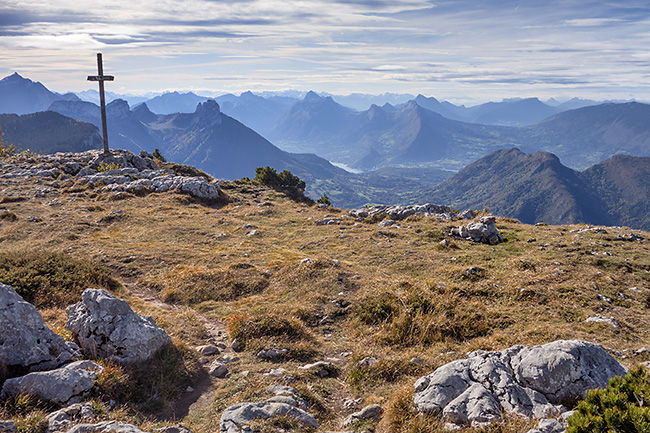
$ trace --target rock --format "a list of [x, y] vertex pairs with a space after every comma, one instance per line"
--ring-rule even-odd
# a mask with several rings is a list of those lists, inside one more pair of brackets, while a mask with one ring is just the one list
[[204, 356], [217, 355], [220, 353], [219, 348], [214, 345], [210, 344], [211, 345], [205, 345], [196, 347], [197, 352], [201, 355]]
[[451, 207], [446, 206], [442, 206], [428, 203], [423, 205], [396, 206], [378, 205], [350, 211], [349, 215], [356, 218], [377, 217], [387, 217], [395, 221], [402, 220], [412, 215], [418, 215], [438, 217], [442, 216], [446, 219], [451, 219], [456, 217]]
[[395, 222], [397, 221], [389, 219], [385, 219], [378, 223], [378, 226], [382, 227], [386, 227], [393, 226], [397, 223]]
[[356, 422], [364, 420], [369, 419], [379, 420], [383, 414], [383, 410], [380, 405], [372, 404], [365, 407], [360, 411], [352, 414], [347, 417], [344, 421], [343, 426], [347, 427]]
[[366, 357], [364, 358], [358, 362], [358, 365], [361, 367], [370, 367], [377, 363], [378, 362], [377, 358], [371, 357]]
[[475, 210], [471, 210], [469, 209], [464, 211], [458, 216], [462, 219], [470, 220], [475, 218], [478, 214], [479, 213]]
[[564, 433], [566, 430], [566, 426], [563, 426], [558, 420], [554, 419], [542, 419], [538, 424], [537, 428], [529, 430], [527, 433]]
[[71, 425], [81, 422], [87, 422], [92, 420], [95, 415], [92, 403], [88, 402], [84, 403], [76, 403], [47, 415], [46, 418], [48, 425], [45, 433], [50, 433], [67, 432]]
[[3, 420], [4, 421], [0, 421], [0, 433], [17, 433], [17, 429], [15, 424], [13, 421]]
[[220, 362], [216, 361], [210, 366], [209, 370], [209, 374], [214, 377], [221, 378], [225, 378], [229, 372], [228, 369], [225, 364], [224, 364]]
[[37, 371], [55, 368], [79, 356], [79, 349], [74, 343], [68, 343], [61, 337], [48, 328], [43, 319], [34, 306], [28, 303], [10, 286], [0, 283], [0, 328], [2, 332], [0, 339], [0, 363], [10, 368], [15, 367], [25, 368], [30, 371]]
[[336, 371], [336, 367], [333, 363], [324, 361], [320, 361], [315, 363], [309, 364], [299, 367], [300, 370], [306, 370], [314, 372], [317, 375], [322, 378], [334, 376]]
[[583, 398], [586, 390], [605, 387], [611, 377], [625, 374], [627, 370], [600, 346], [588, 342], [559, 340], [545, 345], [528, 348], [524, 346], [515, 346], [500, 352], [489, 352], [477, 351], [468, 358], [451, 362], [439, 368], [429, 375], [421, 378], [415, 383], [414, 403], [419, 412], [431, 412], [442, 415], [446, 420], [458, 425], [481, 426], [498, 419], [507, 412], [530, 418], [545, 418], [565, 411], [560, 402], [573, 398]]
[[494, 216], [484, 216], [480, 218], [479, 222], [472, 222], [465, 226], [461, 226], [452, 229], [451, 233], [462, 238], [469, 239], [475, 242], [479, 242], [494, 245], [505, 241], [496, 228]]
[[104, 368], [91, 361], [84, 360], [74, 362], [65, 366], [51, 371], [30, 373], [24, 376], [6, 380], [2, 388], [1, 398], [3, 399], [11, 395], [17, 395], [24, 392], [32, 394], [43, 400], [59, 404], [77, 403], [94, 386], [97, 378], [97, 373], [101, 372]]
[[596, 315], [594, 316], [590, 316], [584, 321], [589, 322], [604, 323], [608, 323], [614, 327], [615, 328], [619, 328], [620, 324], [613, 318], [615, 317], [609, 316]]
[[232, 340], [231, 347], [235, 352], [240, 352], [245, 349], [243, 348], [245, 347], [244, 343], [240, 340], [236, 338]]
[[68, 319], [65, 328], [75, 333], [81, 346], [87, 353], [111, 359], [121, 363], [131, 363], [148, 360], [162, 347], [171, 343], [171, 339], [168, 334], [157, 326], [154, 319], [149, 316], [141, 316], [136, 314], [125, 301], [117, 298], [106, 290], [86, 289], [82, 295], [82, 301], [67, 308]]
[[448, 247], [450, 244], [450, 240], [446, 238], [439, 242], [440, 247], [441, 246], [444, 247]]
[[71, 429], [66, 433], [145, 433], [135, 425], [114, 421], [105, 421], [95, 424], [78, 424]]
[[288, 350], [286, 349], [274, 350], [276, 349], [270, 349], [268, 350], [260, 350], [256, 356], [261, 359], [264, 359], [272, 361], [277, 361], [281, 359], [288, 354]]
[[188, 428], [181, 425], [176, 425], [174, 426], [167, 426], [160, 428], [154, 430], [154, 433], [192, 433], [192, 431]]
[[318, 428], [318, 424], [315, 418], [310, 414], [301, 409], [284, 403], [268, 402], [264, 403], [240, 403], [225, 409], [220, 418], [220, 433], [238, 433], [251, 431], [247, 424], [256, 419], [267, 419], [279, 416], [287, 416], [295, 419], [306, 427], [316, 429]]

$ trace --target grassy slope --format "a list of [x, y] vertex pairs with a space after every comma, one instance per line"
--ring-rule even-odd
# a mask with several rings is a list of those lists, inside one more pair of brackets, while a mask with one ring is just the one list
[[[216, 431], [221, 410], [234, 403], [268, 398], [263, 387], [283, 380], [262, 374], [280, 366], [298, 380], [290, 385], [314, 403], [314, 412], [325, 430], [340, 430], [343, 417], [353, 411], [343, 408], [343, 398], [363, 398], [363, 404], [379, 403], [390, 409], [379, 429], [397, 429], [391, 419], [404, 426], [418, 422], [399, 403], [408, 400], [413, 381], [443, 364], [475, 349], [497, 350], [516, 344], [540, 344], [563, 338], [593, 341], [631, 356], [622, 360], [629, 366], [648, 359], [631, 355], [650, 339], [650, 240], [635, 243], [612, 240], [631, 230], [607, 228], [608, 234], [569, 232], [585, 226], [528, 226], [509, 219], [497, 219], [497, 226], [508, 241], [496, 247], [455, 240], [447, 249], [437, 244], [452, 225], [427, 218], [409, 218], [401, 228], [381, 228], [342, 217], [342, 211], [297, 205], [276, 192], [249, 185], [225, 184], [232, 202], [224, 206], [208, 206], [171, 193], [104, 202], [95, 192], [63, 183], [43, 198], [34, 198], [34, 189], [49, 186], [28, 181], [3, 181], [2, 196], [29, 197], [24, 201], [3, 200], [2, 206], [18, 217], [0, 220], [0, 241], [5, 251], [44, 251], [59, 252], [109, 267], [131, 295], [124, 296], [138, 311], [153, 315], [180, 345], [203, 345], [211, 330], [237, 314], [249, 337], [240, 362], [231, 365], [232, 377], [215, 382], [216, 395], [210, 404], [192, 408], [184, 421], [195, 433]], [[296, 369], [308, 361], [331, 360], [339, 367], [339, 377], [322, 379]], [[254, 357], [259, 348], [290, 348], [290, 359], [277, 365]], [[297, 332], [293, 338], [266, 334], [253, 326], [261, 321], [269, 328], [281, 322]], [[55, 329], [60, 330], [66, 314], [56, 306], [43, 311]], [[586, 317], [597, 314], [615, 317], [622, 327], [585, 322]], [[377, 367], [363, 370], [355, 362], [368, 355], [381, 359]], [[502, 431], [525, 431], [531, 425], [511, 420]], [[326, 215], [341, 218], [340, 225], [316, 225]], [[469, 278], [465, 271], [474, 265], [486, 269], [484, 274]], [[248, 237], [243, 225], [251, 224], [258, 234]], [[426, 361], [422, 366], [408, 363], [414, 355]], [[114, 210], [124, 211], [124, 216], [109, 218]], [[37, 216], [42, 222], [28, 222], [29, 216]], [[598, 294], [611, 298], [612, 302], [598, 300]], [[304, 258], [314, 258], [313, 263], [299, 263]], [[421, 431], [435, 431], [433, 425]]]

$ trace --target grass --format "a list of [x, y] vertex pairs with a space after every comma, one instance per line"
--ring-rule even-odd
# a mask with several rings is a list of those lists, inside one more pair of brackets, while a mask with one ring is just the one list
[[[39, 306], [48, 324], [62, 334], [63, 306], [73, 302], [85, 287], [124, 288], [119, 292], [138, 312], [152, 315], [173, 337], [177, 348], [143, 370], [109, 369], [101, 392], [141, 414], [163, 417], [171, 412], [186, 388], [203, 376], [198, 361], [189, 347], [207, 343], [212, 327], [231, 325], [222, 342], [238, 337], [246, 343], [237, 363], [228, 366], [232, 376], [214, 382], [215, 398], [207, 407], [192, 409], [185, 419], [195, 433], [213, 431], [222, 409], [241, 401], [264, 401], [267, 384], [288, 383], [318, 404], [322, 429], [340, 430], [342, 421], [351, 411], [342, 404], [346, 398], [381, 404], [387, 412], [381, 422], [371, 427], [380, 432], [438, 432], [442, 427], [437, 421], [412, 414], [409, 404], [414, 380], [473, 349], [500, 350], [515, 344], [543, 344], [560, 338], [589, 340], [628, 355], [620, 360], [632, 367], [642, 358], [632, 354], [650, 341], [650, 241], [621, 242], [614, 239], [630, 229], [608, 228], [609, 234], [569, 232], [578, 226], [532, 226], [497, 217], [496, 225], [508, 242], [494, 246], [455, 240], [447, 248], [439, 245], [454, 224], [423, 217], [409, 219], [399, 228], [377, 228], [376, 221], [358, 222], [338, 210], [295, 203], [278, 192], [243, 182], [224, 183], [230, 202], [216, 205], [186, 200], [176, 194], [129, 195], [118, 201], [102, 201], [92, 188], [55, 189], [46, 199], [33, 199], [33, 190], [46, 185], [25, 182], [4, 184], [4, 197], [26, 197], [21, 201], [6, 200], [2, 206], [17, 219], [0, 219], [1, 273]], [[341, 372], [337, 378], [318, 378], [299, 369], [304, 363], [330, 359]], [[527, 431], [534, 424], [509, 418], [489, 432]], [[287, 348], [290, 354], [277, 363], [255, 357], [258, 350]], [[622, 327], [585, 322], [585, 318], [597, 314], [615, 317]], [[360, 369], [356, 362], [366, 356], [375, 356], [380, 361], [371, 368]], [[316, 225], [324, 216], [340, 219], [339, 225]], [[280, 366], [287, 371], [279, 377], [263, 375]], [[486, 271], [467, 276], [470, 267], [480, 267]], [[56, 197], [63, 204], [56, 207], [45, 204]], [[412, 356], [424, 360], [424, 364], [409, 363]], [[248, 237], [247, 224], [258, 232]], [[30, 215], [42, 222], [29, 222]]]

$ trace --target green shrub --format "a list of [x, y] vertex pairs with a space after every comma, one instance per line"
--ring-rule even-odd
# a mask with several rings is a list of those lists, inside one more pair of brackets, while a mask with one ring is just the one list
[[264, 167], [258, 167], [255, 169], [256, 175], [252, 182], [272, 188], [277, 191], [282, 192], [294, 200], [308, 202], [314, 202], [303, 194], [307, 184], [297, 176], [293, 175], [290, 171], [284, 170], [279, 173], [273, 168], [269, 166]]
[[330, 206], [331, 206], [331, 202], [329, 198], [326, 193], [323, 193], [323, 194], [317, 201], [318, 204], [324, 204]]
[[566, 433], [606, 433], [610, 432], [643, 433], [650, 432], [650, 376], [644, 368], [639, 367], [623, 377], [616, 377], [610, 380], [609, 385], [604, 389], [597, 389], [588, 391], [585, 400], [579, 403], [573, 416], [569, 418], [569, 426]]

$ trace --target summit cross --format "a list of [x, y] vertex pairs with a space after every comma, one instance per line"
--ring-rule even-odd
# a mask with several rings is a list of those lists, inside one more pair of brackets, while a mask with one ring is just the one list
[[103, 139], [104, 153], [109, 153], [108, 139], [107, 135], [107, 131], [106, 110], [105, 106], [104, 85], [104, 81], [114, 81], [114, 76], [110, 75], [103, 75], [103, 67], [102, 54], [97, 52], [98, 75], [94, 76], [88, 76], [87, 81], [99, 81], [99, 90], [101, 111]]

